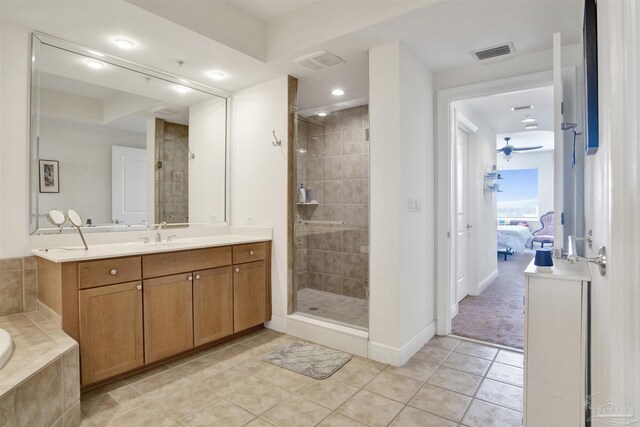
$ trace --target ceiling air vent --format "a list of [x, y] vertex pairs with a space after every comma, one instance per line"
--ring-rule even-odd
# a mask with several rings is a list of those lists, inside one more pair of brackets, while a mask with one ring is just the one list
[[328, 51], [323, 50], [294, 59], [294, 62], [312, 71], [317, 71], [334, 67], [346, 63], [343, 59]]
[[511, 107], [510, 109], [515, 112], [517, 111], [521, 111], [533, 109], [535, 108], [534, 105], [530, 104], [530, 105], [519, 106]]
[[515, 53], [515, 50], [512, 43], [511, 42], [504, 44], [483, 49], [471, 52], [476, 60], [481, 61], [490, 59]]

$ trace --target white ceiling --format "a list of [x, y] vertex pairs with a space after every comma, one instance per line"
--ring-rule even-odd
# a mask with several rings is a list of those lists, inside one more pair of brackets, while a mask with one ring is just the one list
[[[20, 1], [2, 0], [1, 19], [43, 32], [117, 56], [231, 92], [286, 74], [300, 78], [299, 105], [303, 110], [336, 102], [329, 92], [338, 85], [347, 92], [340, 101], [368, 97], [368, 48], [392, 41], [402, 40], [433, 72], [476, 64], [469, 51], [512, 40], [518, 55], [550, 48], [552, 32], [563, 32], [563, 44], [573, 44], [579, 40], [582, 4], [581, 0], [475, 0], [299, 1], [241, 0], [233, 1], [131, 0], [134, 4], [122, 0], [102, 1]], [[312, 73], [291, 61], [294, 57], [326, 48], [347, 61], [345, 65], [329, 70]], [[135, 41], [135, 49], [122, 51], [112, 43], [119, 36]], [[207, 76], [214, 70], [223, 70], [229, 75], [225, 80], [215, 81]], [[176, 65], [178, 58], [186, 62], [182, 68]]]
[[[521, 132], [525, 131], [522, 120], [526, 118], [537, 119], [538, 131], [553, 131], [554, 127], [553, 100], [553, 86], [547, 86], [538, 88], [468, 99], [455, 103], [463, 105], [477, 114], [494, 130], [498, 133]], [[532, 104], [535, 108], [530, 110], [512, 112], [510, 108]]]
[[505, 146], [504, 137], [511, 137], [510, 144], [516, 147], [528, 147], [542, 145], [544, 148], [525, 152], [515, 152], [519, 155], [524, 155], [528, 153], [534, 153], [544, 151], [552, 151], [554, 148], [554, 133], [549, 131], [529, 131], [525, 132], [519, 132], [500, 134], [497, 135], [496, 148], [499, 149]]

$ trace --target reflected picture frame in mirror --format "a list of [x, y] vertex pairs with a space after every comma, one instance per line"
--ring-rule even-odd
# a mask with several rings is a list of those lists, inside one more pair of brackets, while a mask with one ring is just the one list
[[[32, 33], [30, 140], [30, 221], [30, 234], [71, 233], [75, 227], [86, 232], [142, 231], [166, 220], [170, 227], [186, 227], [206, 225], [227, 225], [229, 221], [229, 130], [230, 94], [215, 88], [44, 34]], [[132, 128], [142, 134], [143, 141], [138, 159], [117, 153], [115, 143], [107, 153], [98, 134], [76, 139], [95, 146], [81, 146], [82, 151], [60, 146], [62, 138], [54, 139], [51, 122], [59, 119], [58, 128], [71, 127], [75, 122], [89, 121], [84, 117], [64, 117], [52, 108], [67, 92], [55, 99], [50, 92], [67, 87], [71, 98], [85, 100], [95, 94], [103, 104], [102, 124], [120, 131]], [[54, 157], [61, 166], [58, 173], [67, 175], [55, 178], [69, 183], [59, 193], [41, 193], [40, 162]], [[51, 227], [47, 219], [47, 210], [54, 207], [77, 211], [86, 221], [78, 227], [70, 224]], [[126, 76], [129, 92], [91, 80], [91, 72], [113, 72], [112, 76]], [[124, 194], [115, 194], [113, 188], [122, 188], [121, 183], [114, 181], [118, 177], [116, 165], [124, 164], [121, 175], [127, 177], [138, 174], [130, 182], [139, 182], [135, 197]], [[118, 116], [109, 123], [105, 111], [113, 112], [114, 104], [107, 105], [108, 96], [115, 93], [125, 100], [115, 107], [126, 105], [131, 111], [130, 116]], [[91, 165], [93, 152], [99, 152], [111, 168], [110, 172]], [[88, 199], [97, 195], [106, 199], [99, 214], [91, 211], [97, 204]], [[123, 200], [122, 210], [125, 214], [138, 213], [125, 218], [115, 213], [115, 200]], [[61, 151], [76, 153], [75, 166]], [[91, 179], [100, 177], [103, 191], [91, 183]], [[77, 171], [97, 171], [87, 179]], [[132, 167], [136, 161], [147, 169], [137, 170]], [[103, 64], [100, 69], [92, 67], [88, 62]], [[151, 86], [162, 92], [148, 94]], [[63, 69], [64, 60], [73, 67]], [[74, 192], [74, 187], [82, 184], [86, 186]], [[80, 90], [87, 86], [89, 97]], [[111, 182], [105, 181], [105, 175], [111, 175]], [[106, 212], [105, 204], [111, 206], [111, 212]], [[215, 114], [215, 120], [203, 114]], [[131, 204], [137, 204], [137, 209], [131, 209]], [[83, 115], [92, 109], [84, 108]], [[184, 88], [180, 93], [175, 87]], [[177, 108], [169, 108], [181, 102]]]

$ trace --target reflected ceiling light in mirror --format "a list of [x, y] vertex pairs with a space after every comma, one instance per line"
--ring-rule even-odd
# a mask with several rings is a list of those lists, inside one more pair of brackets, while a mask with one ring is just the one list
[[134, 44], [133, 42], [125, 39], [116, 39], [115, 42], [116, 45], [122, 49], [129, 49], [133, 48]]
[[335, 96], [341, 96], [345, 94], [344, 90], [340, 89], [335, 89], [330, 93]]
[[536, 119], [534, 118], [527, 117], [524, 119], [520, 121], [523, 123], [535, 123], [536, 121]]
[[524, 128], [528, 130], [533, 130], [538, 128], [538, 124], [527, 124], [529, 125], [525, 125]]
[[316, 114], [319, 115], [317, 116], [323, 117], [327, 116], [327, 113], [325, 112], [320, 112]]
[[186, 93], [190, 91], [190, 89], [184, 86], [179, 85], [175, 85], [177, 86], [174, 86], [174, 90], [179, 93]]
[[87, 60], [86, 62], [87, 66], [93, 69], [100, 69], [104, 68], [105, 64], [99, 61], [95, 60]]
[[226, 78], [226, 74], [224, 72], [220, 71], [216, 71], [209, 74], [210, 77], [216, 80], [221, 80], [225, 78]]

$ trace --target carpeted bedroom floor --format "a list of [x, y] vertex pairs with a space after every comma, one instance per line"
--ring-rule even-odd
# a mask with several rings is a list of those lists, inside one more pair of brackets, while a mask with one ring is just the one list
[[498, 258], [498, 264], [499, 276], [478, 296], [467, 296], [460, 302], [458, 315], [452, 320], [452, 334], [465, 337], [521, 349], [524, 343], [524, 316], [523, 311], [524, 281], [524, 271], [533, 257], [533, 253], [525, 253], [508, 257], [508, 262], [501, 257]]

